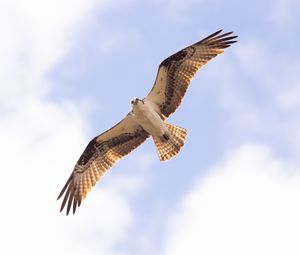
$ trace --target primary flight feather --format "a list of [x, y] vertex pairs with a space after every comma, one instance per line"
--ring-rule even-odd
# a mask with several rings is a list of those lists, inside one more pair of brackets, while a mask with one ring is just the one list
[[120, 159], [142, 144], [149, 136], [153, 137], [161, 162], [176, 156], [184, 144], [187, 134], [186, 129], [166, 123], [166, 119], [178, 108], [195, 73], [210, 60], [219, 54], [223, 53], [224, 49], [236, 42], [232, 32], [224, 33], [220, 30], [192, 45], [183, 49], [167, 58], [160, 64], [155, 82], [153, 87], [149, 94], [142, 100], [136, 98], [131, 101], [132, 109], [123, 120], [110, 129], [91, 140], [78, 160], [71, 175], [57, 198], [59, 199], [64, 196], [61, 208], [61, 212], [67, 205], [66, 214], [68, 215], [71, 209], [75, 212], [87, 194], [105, 172], [109, 169]]

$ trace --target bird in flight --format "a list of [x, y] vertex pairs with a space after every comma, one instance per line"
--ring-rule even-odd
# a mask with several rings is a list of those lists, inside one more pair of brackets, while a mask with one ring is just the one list
[[91, 140], [76, 163], [74, 169], [59, 195], [57, 200], [64, 196], [60, 211], [67, 205], [66, 214], [68, 215], [72, 208], [73, 215], [87, 194], [105, 172], [113, 166], [116, 162], [142, 144], [148, 137], [152, 137], [156, 146], [160, 161], [166, 161], [177, 155], [185, 143], [187, 132], [185, 128], [179, 127], [166, 122], [167, 118], [178, 108], [195, 73], [210, 60], [220, 54], [235, 41], [236, 36], [231, 35], [233, 32], [224, 33], [220, 30], [196, 43], [181, 50], [162, 61], [159, 66], [155, 82], [153, 88], [145, 98], [141, 99], [136, 98], [131, 100], [132, 109], [124, 119], [110, 129]]

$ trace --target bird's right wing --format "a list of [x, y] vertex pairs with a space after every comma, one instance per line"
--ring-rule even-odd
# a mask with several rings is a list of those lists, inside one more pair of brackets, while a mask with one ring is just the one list
[[134, 121], [132, 116], [129, 113], [124, 119], [112, 128], [91, 140], [77, 162], [71, 175], [57, 198], [60, 199], [64, 194], [64, 198], [61, 207], [61, 212], [67, 203], [67, 209], [66, 213], [68, 214], [73, 205], [73, 213], [75, 213], [77, 207], [79, 207], [83, 199], [104, 173], [109, 169], [120, 159], [129, 153], [145, 141], [150, 135], [140, 126]]
[[163, 116], [167, 117], [175, 111], [180, 104], [193, 77], [199, 69], [212, 59], [223, 52], [225, 48], [229, 47], [231, 44], [236, 42], [234, 39], [238, 36], [233, 36], [231, 32], [221, 34], [222, 30], [215, 33], [192, 45], [181, 50], [167, 58], [160, 64], [154, 85], [151, 91], [144, 100], [152, 103]]

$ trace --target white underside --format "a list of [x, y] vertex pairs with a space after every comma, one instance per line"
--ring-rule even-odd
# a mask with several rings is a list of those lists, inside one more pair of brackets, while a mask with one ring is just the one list
[[136, 103], [138, 104], [133, 105], [133, 110], [134, 118], [137, 122], [140, 125], [151, 135], [154, 137], [158, 137], [161, 136], [168, 131], [166, 126], [164, 122], [161, 118], [160, 116], [154, 109], [150, 102], [146, 102], [144, 103], [140, 101]]

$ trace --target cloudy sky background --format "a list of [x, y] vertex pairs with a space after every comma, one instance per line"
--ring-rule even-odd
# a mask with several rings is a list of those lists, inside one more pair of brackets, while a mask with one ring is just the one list
[[[0, 190], [2, 195], [0, 254], [104, 254], [108, 255], [151, 254], [167, 255], [188, 254], [258, 254], [300, 254], [300, 79], [299, 24], [300, 0], [253, 1], [249, 3], [238, 1], [155, 0], [142, 2], [134, 0], [85, 0], [19, 1], [1, 0], [0, 5], [0, 130], [2, 169]], [[160, 163], [151, 140], [118, 163], [91, 192], [75, 215], [67, 217], [59, 212], [60, 203], [55, 200], [87, 142], [96, 135], [119, 121], [130, 110], [130, 99], [135, 96], [142, 97], [151, 89], [159, 64], [165, 57], [221, 28], [227, 31], [233, 30], [239, 37], [239, 42], [208, 64], [196, 75], [180, 109], [170, 118], [169, 122], [188, 128], [188, 141], [179, 156], [164, 164]]]

